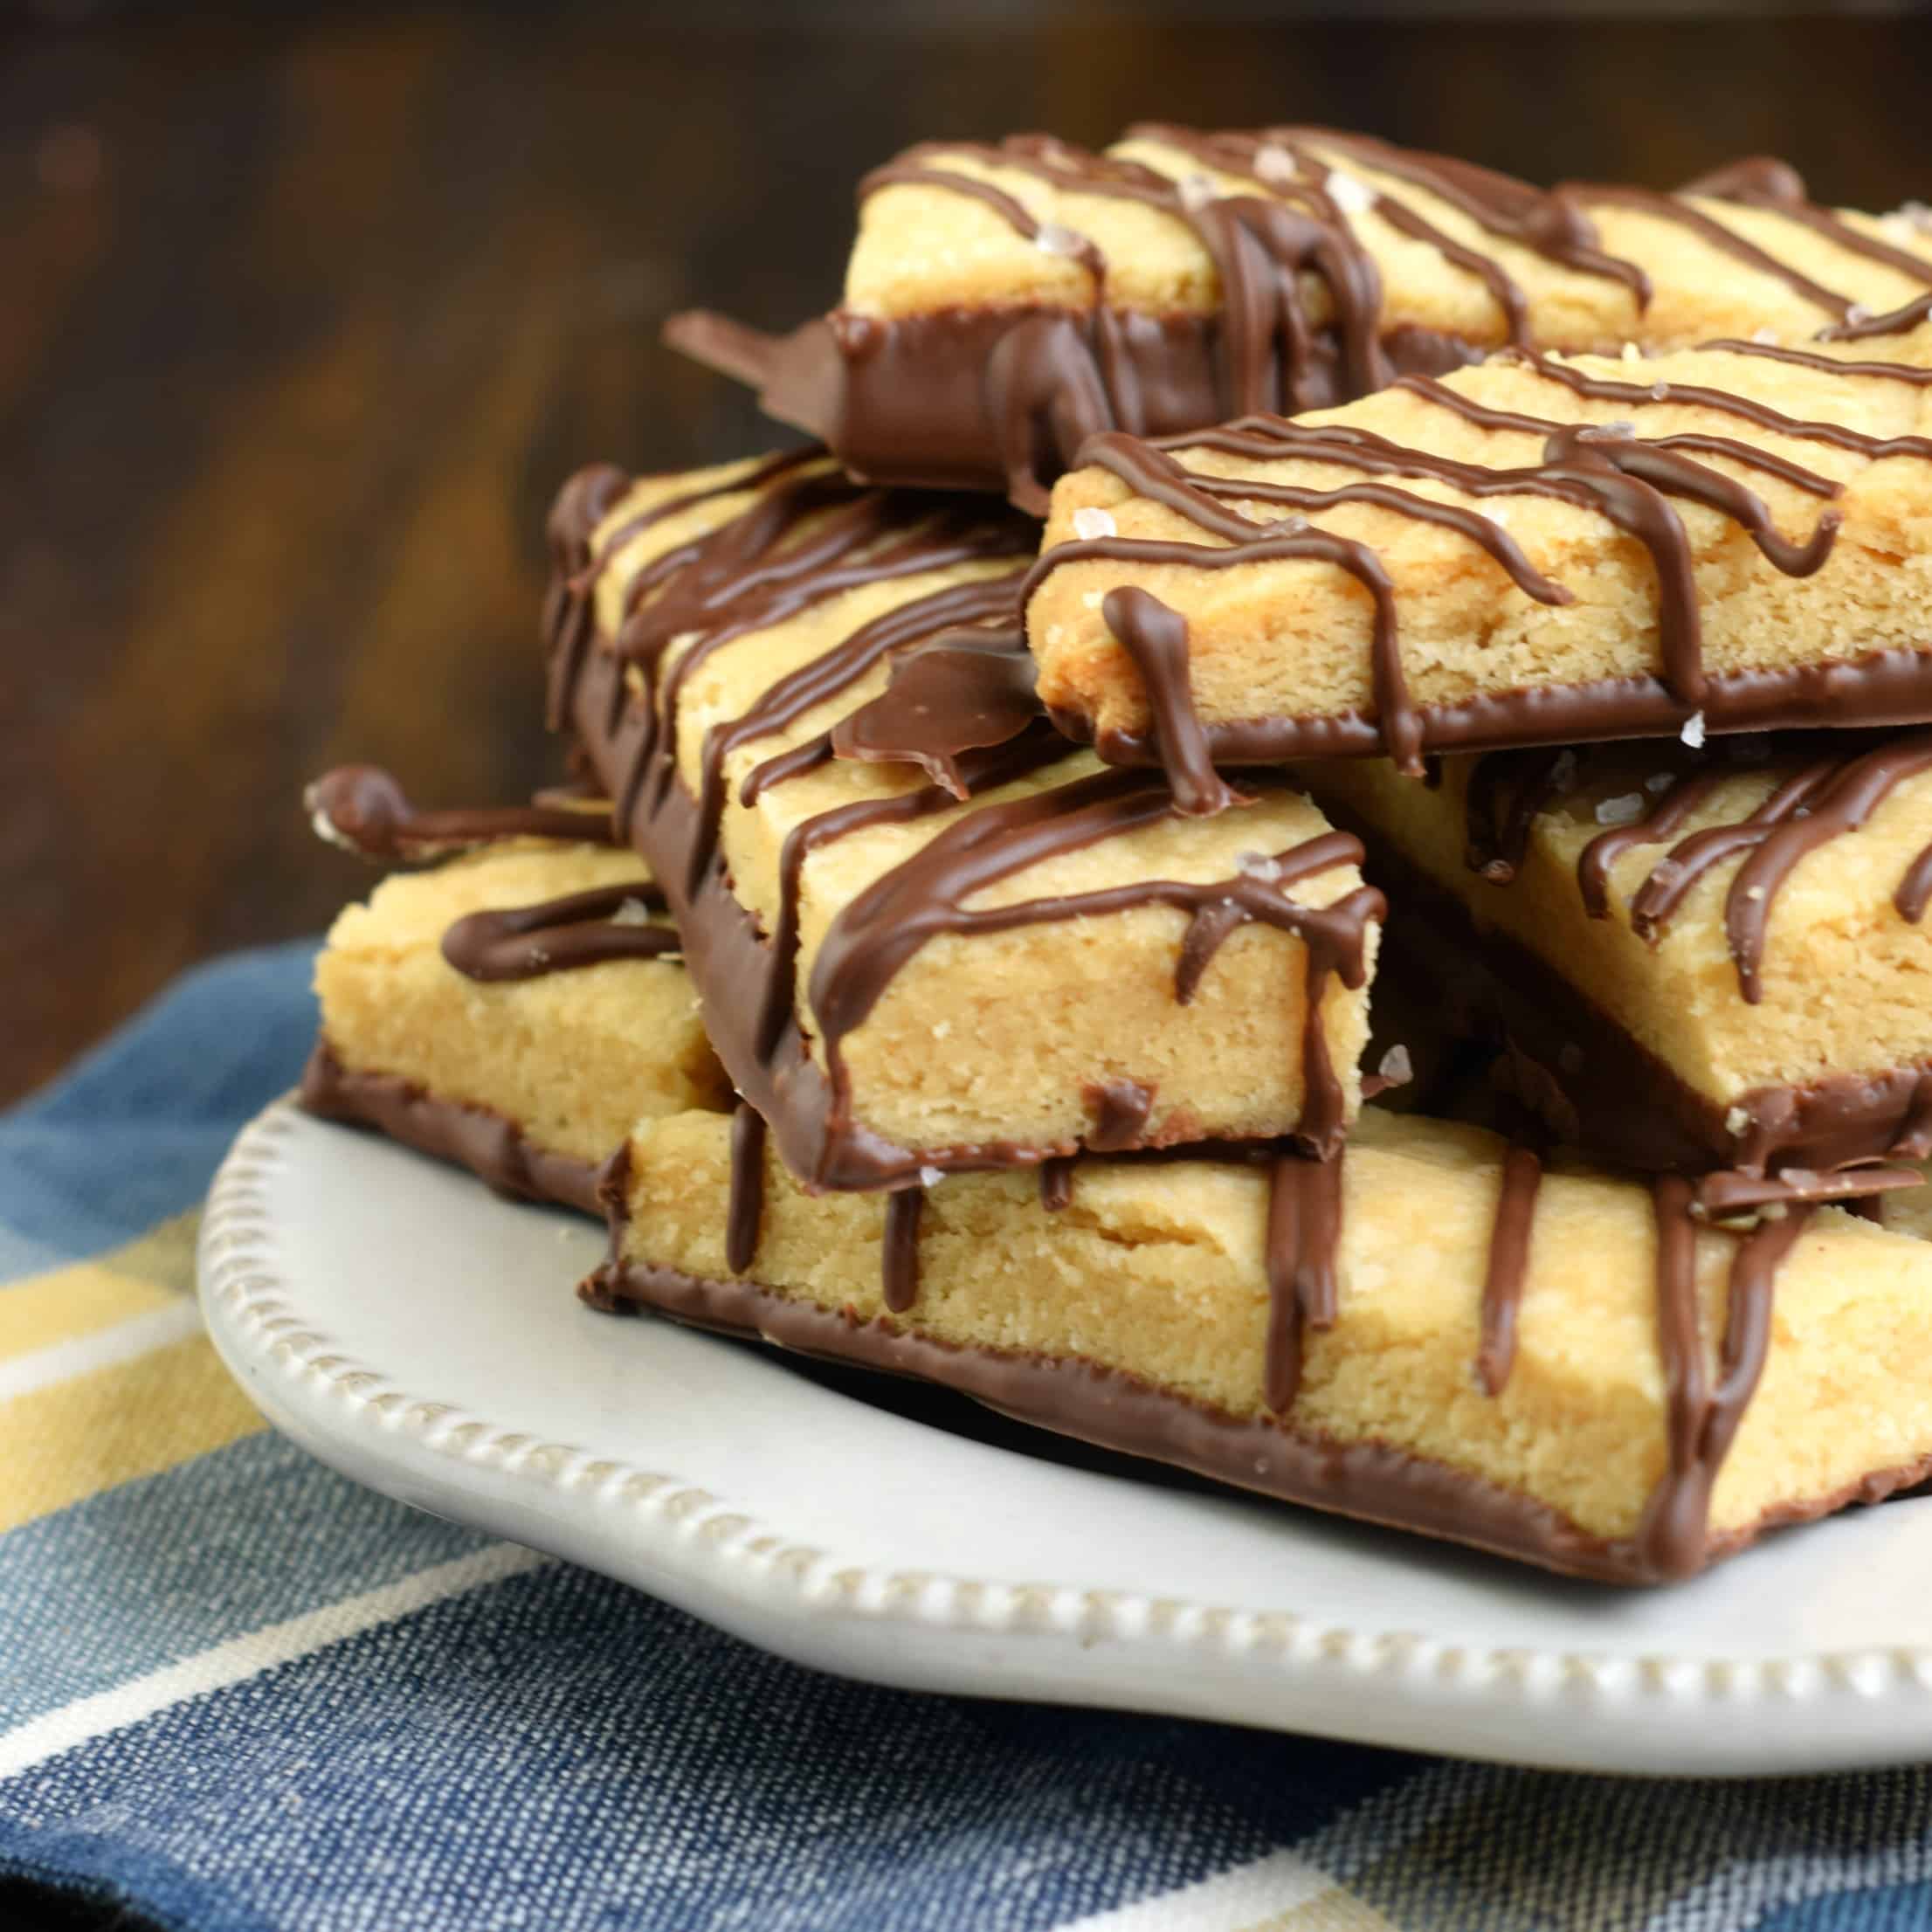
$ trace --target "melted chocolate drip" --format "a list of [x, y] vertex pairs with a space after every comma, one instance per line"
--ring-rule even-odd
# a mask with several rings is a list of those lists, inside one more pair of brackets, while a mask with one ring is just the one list
[[1128, 1079], [1114, 1079], [1084, 1089], [1084, 1097], [1095, 1119], [1086, 1138], [1087, 1148], [1095, 1152], [1110, 1153], [1139, 1146], [1152, 1111], [1156, 1088]]
[[1714, 1383], [1705, 1360], [1697, 1293], [1696, 1234], [1691, 1184], [1680, 1176], [1663, 1176], [1653, 1183], [1659, 1348], [1666, 1386], [1666, 1466], [1637, 1533], [1636, 1546], [1647, 1572], [1660, 1578], [1687, 1576], [1701, 1567], [1708, 1555], [1709, 1511], [1715, 1483], [1761, 1377], [1770, 1349], [1773, 1294], [1777, 1270], [1807, 1225], [1811, 1209], [1801, 1204], [1779, 1218], [1764, 1220], [1736, 1243], [1730, 1270], [1728, 1314]]
[[764, 1151], [767, 1135], [765, 1120], [753, 1107], [741, 1101], [733, 1115], [730, 1145], [730, 1167], [726, 1239], [727, 1266], [734, 1275], [743, 1275], [755, 1261], [762, 1225], [764, 1193]]
[[1046, 1212], [1058, 1212], [1071, 1205], [1076, 1156], [1053, 1156], [1042, 1163], [1039, 1169], [1039, 1191], [1041, 1206]]
[[1515, 1356], [1518, 1314], [1527, 1276], [1534, 1212], [1542, 1179], [1542, 1163], [1534, 1150], [1515, 1145], [1505, 1155], [1487, 1264], [1480, 1312], [1480, 1341], [1475, 1365], [1478, 1380], [1485, 1393], [1494, 1398], [1506, 1386]]
[[419, 862], [494, 842], [520, 838], [537, 838], [609, 845], [616, 842], [604, 811], [539, 804], [529, 806], [420, 811], [413, 808], [394, 776], [376, 766], [354, 765], [335, 768], [305, 789], [304, 803], [321, 836], [365, 858], [380, 862]]
[[1135, 665], [1144, 687], [1154, 721], [1155, 742], [1176, 809], [1186, 816], [1211, 816], [1241, 801], [1214, 769], [1192, 698], [1189, 675], [1186, 621], [1143, 589], [1125, 586], [1107, 591], [1101, 605], [1104, 619]]
[[679, 955], [682, 943], [672, 925], [647, 923], [643, 914], [666, 910], [663, 892], [649, 880], [640, 880], [566, 895], [525, 907], [478, 911], [459, 919], [444, 933], [441, 956], [456, 970], [479, 982], [519, 981], [617, 960], [657, 958]]
[[1293, 1408], [1301, 1384], [1308, 1331], [1332, 1327], [1339, 1305], [1336, 1263], [1342, 1227], [1343, 1151], [1339, 1148], [1328, 1157], [1314, 1161], [1294, 1150], [1280, 1153], [1271, 1163], [1265, 1255], [1271, 1303], [1265, 1355], [1264, 1396], [1268, 1409], [1283, 1417]]
[[[1573, 783], [1580, 761], [1577, 752], [1568, 748], [1551, 748], [1522, 754], [1497, 753], [1482, 756], [1470, 775], [1466, 797], [1466, 861], [1469, 868], [1493, 884], [1512, 883], [1526, 855], [1535, 818]], [[1506, 777], [1516, 780], [1515, 794], [1499, 823], [1498, 808], [1501, 790]]]
[[884, 1305], [889, 1313], [899, 1314], [910, 1310], [916, 1302], [919, 1281], [919, 1234], [926, 1200], [923, 1186], [894, 1190], [887, 1196], [881, 1243], [881, 1274]]

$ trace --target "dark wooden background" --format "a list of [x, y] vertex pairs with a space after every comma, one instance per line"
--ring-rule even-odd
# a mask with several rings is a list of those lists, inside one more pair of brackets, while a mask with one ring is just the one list
[[80, 10], [52, 4], [0, 25], [0, 1099], [35, 1084], [182, 968], [216, 949], [316, 929], [365, 875], [310, 840], [297, 803], [304, 776], [347, 757], [390, 762], [425, 804], [510, 799], [552, 770], [535, 710], [542, 513], [556, 483], [590, 458], [665, 467], [754, 449], [768, 436], [740, 396], [656, 346], [661, 314], [700, 299], [777, 325], [835, 295], [857, 175], [914, 137], [1044, 127], [1096, 142], [1136, 115], [1226, 124], [1319, 118], [1456, 150], [1528, 175], [1677, 180], [1744, 150], [1788, 154], [1824, 197], [1880, 207], [1932, 192], [1932, 32], [1912, 17], [1593, 21], [1242, 17], [1216, 22], [1081, 4], [979, 20], [973, 7], [749, 12], [742, 7], [538, 11]]

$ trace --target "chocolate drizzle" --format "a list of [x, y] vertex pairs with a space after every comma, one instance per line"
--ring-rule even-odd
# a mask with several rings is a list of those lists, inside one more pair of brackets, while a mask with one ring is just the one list
[[421, 811], [413, 807], [393, 775], [375, 766], [354, 765], [333, 769], [305, 789], [304, 802], [320, 837], [364, 858], [381, 862], [422, 862], [484, 845], [519, 838], [535, 838], [609, 845], [616, 842], [607, 815], [592, 804], [584, 810], [557, 804]]
[[573, 894], [521, 908], [481, 910], [459, 918], [445, 932], [440, 947], [444, 959], [464, 976], [482, 983], [521, 980], [621, 959], [661, 958], [679, 954], [681, 943], [672, 925], [650, 922], [645, 915], [666, 910], [663, 893], [649, 880], [640, 880]]
[[[1676, 777], [1639, 818], [1595, 837], [1579, 855], [1576, 874], [1582, 900], [1591, 917], [1608, 917], [1610, 871], [1626, 852], [1647, 845], [1670, 846], [1629, 899], [1631, 924], [1639, 935], [1656, 944], [1696, 883], [1716, 866], [1744, 855], [1726, 894], [1726, 933], [1742, 998], [1754, 1004], [1762, 998], [1762, 967], [1771, 914], [1778, 894], [1802, 861], [1827, 843], [1858, 831], [1901, 783], [1932, 769], [1932, 732], [1917, 732], [1800, 762], [1741, 820], [1682, 831], [1734, 767], [1715, 758]], [[1893, 895], [1901, 917], [1915, 923], [1932, 894], [1932, 846], [1915, 858]]]

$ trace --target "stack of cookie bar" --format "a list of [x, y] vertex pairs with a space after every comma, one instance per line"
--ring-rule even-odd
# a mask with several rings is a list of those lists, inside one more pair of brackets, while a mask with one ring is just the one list
[[582, 471], [552, 512], [547, 703], [575, 779], [528, 806], [422, 812], [380, 771], [332, 772], [309, 795], [319, 831], [404, 870], [340, 919], [317, 969], [323, 1017], [307, 1103], [472, 1167], [501, 1190], [604, 1212], [612, 1247], [583, 1295], [941, 1382], [1044, 1426], [1266, 1493], [1618, 1582], [1682, 1577], [1775, 1526], [1891, 1493], [1932, 1471], [1932, 1222], [1913, 1199], [1932, 1123], [1932, 235], [1918, 217], [1826, 211], [1778, 163], [1747, 162], [1681, 190], [1531, 187], [1463, 162], [1313, 128], [1214, 136], [1160, 125], [1096, 155], [1041, 137], [914, 148], [866, 180], [843, 307], [782, 339], [707, 314], [675, 318], [670, 335], [823, 440], [680, 476]]

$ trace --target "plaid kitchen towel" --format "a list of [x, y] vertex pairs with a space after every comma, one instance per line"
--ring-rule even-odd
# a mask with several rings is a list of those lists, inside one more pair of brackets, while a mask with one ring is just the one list
[[312, 1027], [307, 946], [239, 956], [192, 975], [54, 1087], [0, 1121], [0, 1927], [158, 1926], [189, 1932], [577, 1932], [577, 1929], [1084, 1929], [1388, 1928], [1886, 1928], [1932, 1923], [1932, 1785], [1921, 1770], [1757, 1784], [1658, 1784], [1509, 1770], [1160, 1719], [923, 1697], [832, 1680], [774, 1659], [620, 1585], [412, 1512], [339, 1479], [265, 1429], [201, 1334], [190, 1279], [197, 1202], [233, 1131], [295, 1076]]

